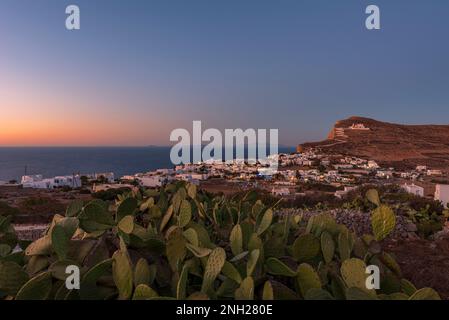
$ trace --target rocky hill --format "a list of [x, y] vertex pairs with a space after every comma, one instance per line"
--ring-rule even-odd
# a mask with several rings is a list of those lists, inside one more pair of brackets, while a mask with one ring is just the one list
[[384, 166], [391, 166], [397, 168], [411, 168], [417, 165], [424, 165], [440, 169], [449, 169], [449, 125], [406, 125], [383, 122], [361, 117], [351, 117], [344, 120], [337, 121], [329, 133], [326, 140], [319, 142], [306, 143], [298, 146], [298, 152], [310, 148], [317, 148], [331, 154], [349, 155], [374, 160]]

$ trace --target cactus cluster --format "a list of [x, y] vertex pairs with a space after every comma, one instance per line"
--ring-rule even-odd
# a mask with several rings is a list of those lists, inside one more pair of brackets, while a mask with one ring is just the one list
[[[333, 299], [383, 299], [390, 300], [439, 299], [438, 293], [429, 288], [419, 289], [402, 277], [400, 268], [392, 256], [382, 251], [378, 243], [395, 227], [394, 211], [381, 203], [375, 190], [370, 190], [366, 197], [378, 207], [372, 213], [373, 235], [365, 235], [359, 238], [342, 225], [338, 225], [332, 217], [324, 214], [315, 216], [305, 224], [299, 216], [276, 216], [273, 208], [254, 200], [254, 194], [249, 193], [238, 200], [221, 196], [211, 197], [190, 184], [179, 182], [157, 190], [137, 190], [121, 196], [112, 204], [97, 199], [86, 203], [75, 201], [67, 209], [65, 216], [56, 215], [43, 237], [31, 243], [18, 242], [9, 218], [0, 217], [0, 299], [37, 300], [49, 299], [68, 300], [132, 299], [137, 300], [174, 299], [231, 299], [244, 300], [303, 299], [310, 300]], [[366, 284], [366, 265], [377, 265], [380, 271], [380, 289], [367, 289]], [[65, 268], [70, 265], [78, 266], [80, 271], [80, 289], [67, 289]], [[12, 250], [19, 245], [23, 250]]]

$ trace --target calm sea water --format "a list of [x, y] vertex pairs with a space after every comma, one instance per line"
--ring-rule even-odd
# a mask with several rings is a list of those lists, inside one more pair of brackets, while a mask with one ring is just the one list
[[[14, 179], [18, 180], [25, 172], [26, 167], [28, 174], [42, 174], [46, 177], [53, 177], [59, 175], [69, 175], [75, 173], [89, 173], [112, 172], [118, 177], [128, 174], [132, 174], [154, 170], [160, 168], [172, 168], [173, 166], [170, 160], [170, 147], [59, 147], [57, 148], [42, 147], [38, 148], [0, 148], [0, 180], [7, 181]], [[293, 148], [280, 147], [279, 152], [292, 152]]]

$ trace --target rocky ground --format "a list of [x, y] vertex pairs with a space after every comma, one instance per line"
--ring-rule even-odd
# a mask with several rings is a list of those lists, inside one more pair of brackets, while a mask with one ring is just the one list
[[[346, 225], [348, 229], [354, 232], [359, 236], [366, 234], [372, 234], [371, 222], [370, 220], [371, 212], [362, 212], [354, 210], [340, 209], [325, 211], [335, 217], [337, 223]], [[401, 216], [397, 216], [395, 229], [389, 237], [393, 239], [417, 239], [420, 238], [416, 235], [417, 227], [405, 217]], [[286, 209], [277, 213], [280, 214], [301, 214], [303, 221], [307, 221], [312, 216], [323, 212], [317, 211]]]
[[393, 254], [400, 266], [404, 277], [412, 281], [418, 288], [425, 287], [432, 287], [439, 293], [442, 298], [448, 300], [449, 296], [449, 237], [441, 237], [435, 241], [422, 239], [387, 241], [384, 245], [385, 250]]

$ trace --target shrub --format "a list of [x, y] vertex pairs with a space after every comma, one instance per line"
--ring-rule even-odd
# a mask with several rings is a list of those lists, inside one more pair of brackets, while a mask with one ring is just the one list
[[92, 197], [103, 200], [104, 201], [110, 201], [114, 200], [117, 196], [127, 192], [129, 192], [132, 190], [131, 189], [127, 187], [123, 187], [125, 188], [111, 189], [105, 190], [96, 192], [92, 194]]
[[3, 216], [13, 216], [19, 214], [19, 210], [16, 208], [11, 206], [7, 203], [3, 201], [0, 201], [0, 215]]

